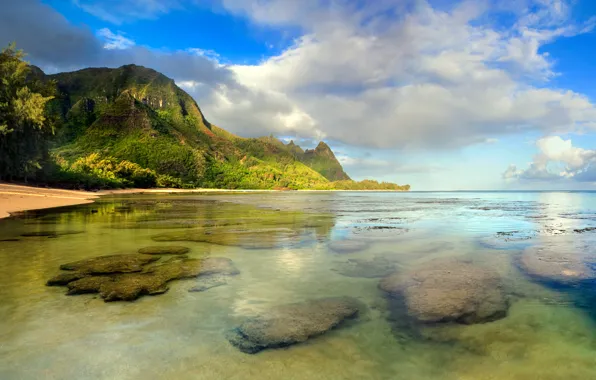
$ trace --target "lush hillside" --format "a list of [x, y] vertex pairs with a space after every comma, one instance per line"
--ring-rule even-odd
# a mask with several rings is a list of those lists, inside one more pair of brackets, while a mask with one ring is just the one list
[[176, 85], [173, 80], [151, 69], [134, 65], [127, 65], [116, 69], [92, 68], [46, 76], [39, 68], [30, 67], [26, 75], [27, 81], [44, 84], [36, 86], [51, 90], [53, 97], [44, 98], [47, 117], [55, 133], [49, 140], [53, 165], [42, 165], [37, 177], [48, 182], [86, 188], [140, 186], [242, 188], [265, 189], [281, 188], [296, 189], [322, 189], [343, 188], [352, 183], [329, 147], [323, 141], [313, 150], [304, 150], [292, 142], [287, 145], [272, 136], [260, 138], [242, 138], [209, 123], [194, 99]]

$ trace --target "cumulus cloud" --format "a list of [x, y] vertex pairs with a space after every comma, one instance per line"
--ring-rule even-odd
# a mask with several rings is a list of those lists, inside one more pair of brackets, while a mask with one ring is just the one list
[[[556, 38], [572, 36], [593, 29], [594, 20], [572, 23], [566, 2], [527, 1], [527, 6], [518, 8], [486, 3], [463, 2], [447, 10], [435, 9], [424, 1], [381, 1], [361, 6], [349, 1], [326, 2], [310, 0], [297, 4], [289, 0], [269, 0], [256, 3], [244, 0], [223, 0], [223, 4], [232, 12], [246, 16], [257, 23], [271, 25], [298, 25], [305, 33], [282, 53], [257, 65], [239, 65], [231, 67], [240, 82], [251, 89], [281, 94], [313, 121], [315, 128], [328, 138], [351, 144], [382, 148], [407, 147], [453, 148], [489, 141], [502, 135], [534, 130], [550, 133], [562, 133], [595, 126], [596, 110], [588, 98], [572, 91], [545, 87], [545, 81], [554, 76], [553, 60], [539, 49]], [[507, 28], [486, 22], [496, 11], [513, 15], [516, 21]], [[276, 121], [269, 124], [272, 131], [278, 129]]]
[[596, 150], [573, 147], [571, 139], [565, 140], [558, 136], [549, 136], [537, 140], [536, 143], [539, 153], [535, 155], [533, 160], [525, 170], [516, 168], [516, 165], [510, 165], [502, 175], [504, 179], [509, 180], [517, 179], [528, 180], [556, 180], [567, 179], [581, 181], [596, 181], [596, 171], [594, 167], [596, 160]]
[[[363, 2], [348, 0], [306, 0], [299, 2], [291, 0], [212, 0], [206, 1], [256, 24], [279, 28], [297, 28], [303, 34], [280, 54], [253, 65], [230, 65], [215, 52], [195, 47], [179, 51], [163, 51], [135, 45], [133, 39], [106, 29], [96, 32], [70, 23], [51, 8], [36, 0], [0, 1], [0, 44], [15, 41], [29, 53], [32, 62], [52, 71], [77, 69], [86, 66], [117, 66], [134, 63], [154, 68], [173, 78], [195, 97], [211, 122], [247, 137], [268, 134], [333, 140], [350, 145], [377, 148], [411, 148], [454, 149], [473, 144], [497, 142], [501, 136], [533, 131], [553, 135], [595, 128], [596, 108], [586, 96], [569, 90], [549, 87], [549, 79], [557, 75], [553, 58], [543, 51], [544, 46], [558, 38], [569, 37], [592, 30], [595, 20], [573, 21], [569, 2], [561, 0], [487, 1], [461, 1], [452, 6], [435, 8], [429, 2], [417, 0]], [[177, 9], [185, 9], [206, 3], [194, 0], [79, 0], [75, 3], [92, 14], [113, 23], [154, 18]], [[495, 24], [493, 20], [514, 20], [505, 24]]]

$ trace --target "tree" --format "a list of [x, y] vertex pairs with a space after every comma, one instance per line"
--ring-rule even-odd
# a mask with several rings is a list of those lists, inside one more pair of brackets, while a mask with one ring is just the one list
[[11, 44], [0, 52], [0, 179], [26, 179], [39, 170], [48, 157], [47, 141], [49, 135], [53, 133], [51, 118], [47, 118], [46, 107], [53, 96], [55, 86], [52, 82], [45, 83], [34, 76], [30, 67], [23, 59], [24, 55], [23, 51], [16, 49], [15, 45]]

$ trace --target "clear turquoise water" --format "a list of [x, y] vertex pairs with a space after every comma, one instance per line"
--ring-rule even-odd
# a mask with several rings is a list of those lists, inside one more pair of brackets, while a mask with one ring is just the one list
[[[589, 289], [579, 302], [574, 290], [549, 288], [528, 279], [512, 263], [512, 258], [524, 248], [556, 239], [566, 242], [594, 240], [594, 233], [575, 234], [573, 230], [596, 225], [596, 193], [583, 192], [503, 193], [496, 192], [434, 193], [296, 193], [128, 196], [105, 198], [94, 204], [44, 212], [34, 212], [0, 221], [0, 239], [20, 239], [0, 242], [0, 379], [459, 379], [596, 379], [596, 314]], [[422, 265], [435, 257], [466, 257], [499, 271], [513, 302], [506, 319], [472, 326], [452, 325], [424, 328], [421, 336], [413, 337], [400, 330], [400, 321], [391, 320], [385, 297], [378, 289], [379, 278], [353, 277], [362, 274], [348, 260], [381, 260], [399, 271]], [[44, 286], [62, 263], [107, 254], [136, 252], [139, 247], [157, 244], [150, 237], [180, 231], [206, 224], [216, 226], [208, 242], [174, 242], [191, 248], [190, 256], [219, 256], [231, 258], [242, 273], [227, 284], [201, 293], [188, 293], [194, 280], [174, 281], [166, 294], [125, 302], [105, 303], [96, 295], [64, 296], [65, 288]], [[225, 333], [247, 317], [264, 312], [272, 306], [320, 297], [355, 296], [369, 308], [357, 321], [287, 349], [267, 350], [255, 355], [243, 354], [226, 341]], [[339, 254], [329, 249], [329, 242], [351, 238], [369, 243], [362, 252]], [[56, 237], [20, 237], [29, 231], [85, 231]], [[510, 232], [506, 239], [497, 232]], [[256, 230], [258, 238], [249, 238]]]

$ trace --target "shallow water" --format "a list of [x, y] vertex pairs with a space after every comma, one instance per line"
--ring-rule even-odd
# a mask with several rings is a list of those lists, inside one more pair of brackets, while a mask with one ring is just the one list
[[[596, 379], [596, 314], [591, 289], [553, 288], [533, 281], [519, 271], [513, 260], [525, 247], [555, 240], [568, 244], [582, 240], [590, 244], [596, 233], [585, 228], [596, 226], [596, 193], [582, 192], [505, 193], [493, 192], [436, 193], [298, 193], [128, 196], [105, 198], [94, 204], [42, 212], [31, 212], [0, 222], [0, 264], [0, 379], [455, 379]], [[496, 270], [502, 275], [511, 304], [507, 317], [494, 322], [472, 325], [445, 324], [420, 327], [420, 334], [413, 334], [389, 311], [387, 300], [378, 288], [379, 277], [394, 270], [405, 271], [439, 257], [463, 257]], [[173, 281], [166, 294], [142, 297], [135, 302], [105, 302], [97, 295], [65, 296], [65, 287], [47, 287], [44, 282], [57, 273], [60, 264], [102, 255], [136, 252], [140, 247], [172, 244], [191, 247], [190, 257], [210, 256], [231, 258], [241, 273], [226, 284], [198, 293], [187, 292], [196, 280]], [[281, 349], [268, 349], [254, 355], [244, 354], [228, 342], [225, 334], [247, 317], [266, 312], [272, 306], [329, 296], [353, 296], [368, 307], [359, 318], [304, 343]], [[334, 241], [355, 240], [364, 244], [358, 252], [340, 253], [332, 249]], [[193, 237], [197, 241], [155, 242], [155, 236]]]

